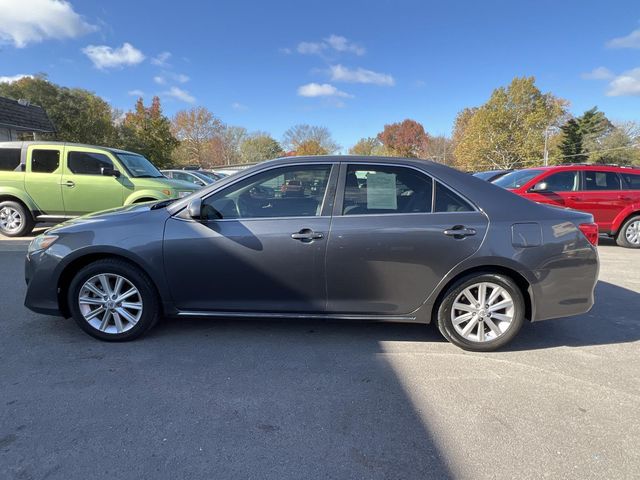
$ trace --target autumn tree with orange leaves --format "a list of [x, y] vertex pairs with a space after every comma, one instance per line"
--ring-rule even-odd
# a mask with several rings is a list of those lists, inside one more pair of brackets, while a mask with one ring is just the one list
[[384, 125], [384, 130], [377, 135], [377, 137], [383, 145], [386, 153], [392, 156], [415, 158], [424, 158], [425, 153], [429, 138], [422, 124], [414, 120], [407, 119], [402, 122]]

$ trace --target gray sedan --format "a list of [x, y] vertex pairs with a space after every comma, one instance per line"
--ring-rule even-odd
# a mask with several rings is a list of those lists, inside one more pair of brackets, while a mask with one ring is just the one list
[[161, 316], [190, 317], [310, 318], [435, 323], [449, 341], [467, 350], [490, 351], [508, 343], [524, 323], [583, 313], [591, 309], [598, 274], [597, 229], [591, 215], [536, 204], [496, 186], [440, 164], [410, 159], [342, 157], [295, 157], [265, 162], [204, 188], [183, 199], [136, 205], [81, 217], [47, 231], [32, 241], [26, 260], [26, 306], [36, 312], [72, 317], [84, 331], [101, 340], [130, 340], [149, 330]]

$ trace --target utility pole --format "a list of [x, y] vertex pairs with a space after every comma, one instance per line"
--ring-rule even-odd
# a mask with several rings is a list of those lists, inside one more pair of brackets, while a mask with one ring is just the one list
[[548, 141], [549, 131], [550, 127], [546, 127], [544, 133], [544, 153], [543, 157], [544, 161], [544, 166], [548, 166]]

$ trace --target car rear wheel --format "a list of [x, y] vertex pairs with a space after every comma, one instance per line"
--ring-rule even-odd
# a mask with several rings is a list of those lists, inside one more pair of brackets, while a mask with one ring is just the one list
[[454, 344], [466, 350], [475, 351], [492, 351], [505, 345], [515, 337], [524, 322], [525, 303], [522, 293], [513, 280], [506, 276], [498, 274], [475, 274], [461, 279], [449, 288], [438, 309], [438, 327], [444, 337]]
[[616, 237], [616, 243], [620, 246], [628, 248], [640, 248], [640, 216], [634, 216], [629, 219], [623, 224]]
[[143, 334], [156, 323], [160, 315], [159, 299], [154, 286], [149, 278], [141, 270], [125, 261], [117, 259], [105, 259], [91, 263], [80, 270], [73, 279], [69, 288], [68, 299], [72, 315], [77, 324], [88, 334], [99, 339], [109, 341], [123, 341], [135, 339]]
[[15, 237], [26, 235], [30, 233], [34, 227], [34, 221], [29, 211], [20, 203], [13, 201], [0, 202], [0, 233], [6, 236]]

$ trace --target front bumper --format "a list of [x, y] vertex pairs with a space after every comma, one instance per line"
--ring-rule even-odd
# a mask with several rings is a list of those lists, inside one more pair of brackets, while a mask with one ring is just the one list
[[37, 313], [57, 316], [61, 315], [61, 311], [59, 303], [58, 286], [58, 278], [55, 274], [55, 268], [57, 261], [45, 252], [41, 251], [28, 254], [25, 259], [25, 280], [27, 284], [27, 290], [24, 305], [29, 309]]

